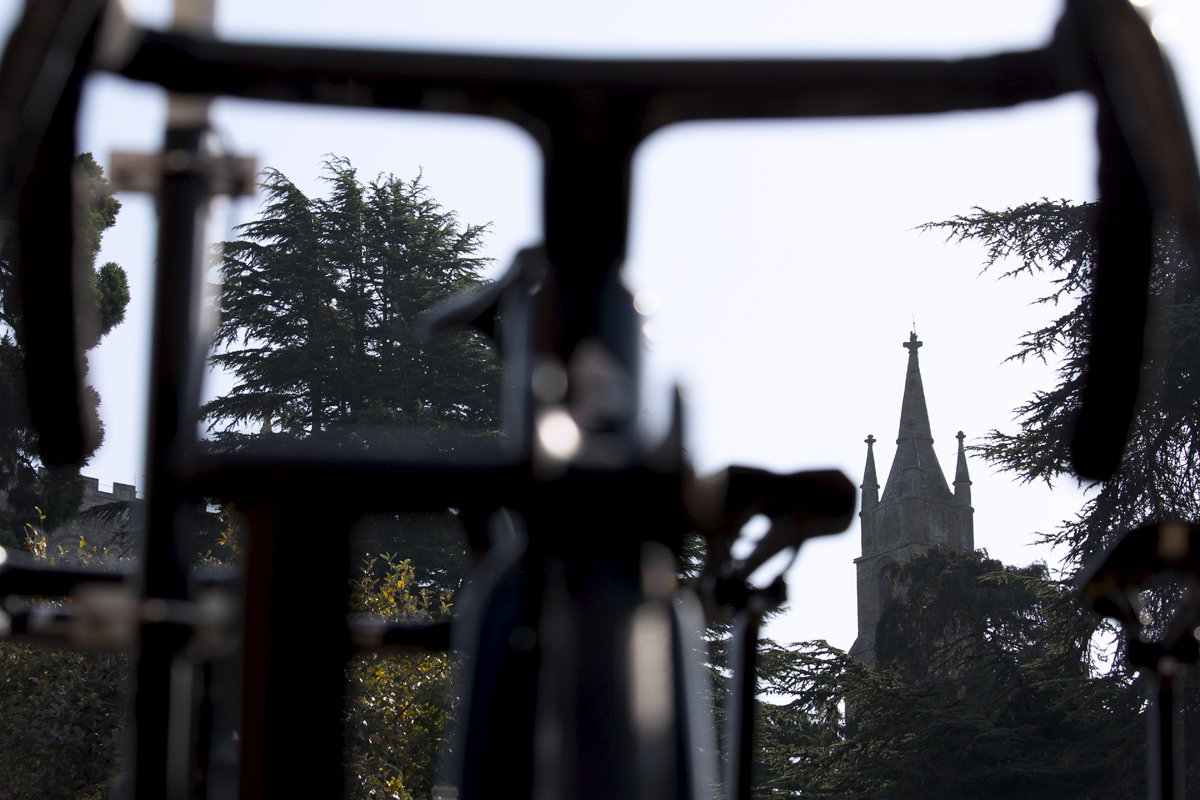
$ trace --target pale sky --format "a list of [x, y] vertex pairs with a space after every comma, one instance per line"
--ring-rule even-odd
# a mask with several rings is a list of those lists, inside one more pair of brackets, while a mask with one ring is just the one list
[[[979, 276], [981, 249], [950, 244], [914, 228], [980, 207], [996, 210], [1040, 198], [1095, 199], [1093, 113], [1089, 98], [1070, 97], [1011, 110], [883, 120], [687, 124], [663, 130], [646, 141], [636, 158], [627, 281], [659, 295], [658, 309], [647, 319], [655, 342], [645, 355], [645, 417], [650, 432], [663, 425], [668, 387], [681, 381], [689, 401], [688, 451], [702, 472], [735, 463], [785, 470], [836, 466], [860, 483], [867, 433], [876, 435], [879, 476], [885, 476], [892, 457], [907, 353], [901, 348], [915, 317], [935, 445], [944, 470], [953, 471], [956, 430], [975, 442], [993, 427], [1012, 431], [1011, 410], [1052, 379], [1049, 366], [1002, 364], [1019, 335], [1049, 318], [1055, 310], [1027, 305], [1043, 286]], [[1060, 10], [1057, 0], [875, 2], [618, 0], [604, 3], [465, 0], [435, 2], [218, 2], [218, 32], [231, 38], [564, 55], [962, 55], [1038, 46], [1048, 40]], [[220, 100], [213, 117], [229, 149], [281, 170], [307, 191], [320, 194], [319, 162], [326, 152], [347, 156], [365, 179], [386, 171], [408, 179], [421, 169], [434, 197], [468, 223], [492, 223], [486, 247], [500, 270], [518, 248], [540, 240], [539, 160], [535, 146], [521, 130], [498, 122], [455, 117], [306, 108]], [[106, 486], [116, 481], [141, 485], [154, 207], [145, 196], [120, 195], [124, 207], [100, 254], [128, 270], [132, 295], [126, 321], [91, 356], [91, 381], [101, 393], [107, 441], [85, 470]], [[848, 649], [856, 634], [853, 558], [860, 553], [857, 522], [846, 534], [808, 544], [791, 574], [791, 608], [767, 633], [783, 641], [822, 638]], [[1075, 486], [1021, 487], [973, 459], [976, 544], [1010, 564], [1056, 557], [1032, 541], [1080, 508], [1083, 496]], [[89, 82], [80, 129], [80, 146], [106, 165], [111, 151], [159, 148], [166, 106], [163, 92], [110, 76]], [[1159, 0], [1147, 8], [1170, 51], [1190, 110], [1200, 106], [1200, 0]], [[212, 238], [228, 238], [230, 225], [253, 218], [258, 199], [216, 209]], [[130, 8], [147, 23], [163, 24], [167, 3], [138, 0]], [[0, 0], [6, 30], [19, 3]]]

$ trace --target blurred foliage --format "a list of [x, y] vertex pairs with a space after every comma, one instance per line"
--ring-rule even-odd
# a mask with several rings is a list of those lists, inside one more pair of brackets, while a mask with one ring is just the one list
[[116, 775], [117, 738], [127, 712], [128, 700], [129, 657], [124, 654], [83, 652], [43, 648], [6, 642], [0, 644], [0, 674], [4, 675], [0, 691], [0, 798], [16, 800], [35, 798], [76, 800], [112, 797], [111, 784]]
[[[347, 798], [430, 798], [438, 761], [446, 753], [448, 724], [458, 705], [451, 691], [453, 658], [450, 653], [415, 653], [399, 656], [359, 655], [349, 665], [346, 720]], [[451, 612], [450, 592], [420, 585], [413, 563], [385, 555], [365, 562], [353, 588], [352, 609], [391, 622], [422, 623], [446, 619]]]
[[[27, 800], [34, 797], [49, 800], [97, 800], [114, 796], [113, 784], [118, 772], [118, 738], [129, 712], [130, 659], [128, 654], [71, 650], [0, 641], [0, 800]], [[51, 565], [64, 560], [83, 567], [105, 565], [112, 569], [120, 560], [108, 559], [81, 539], [76, 550], [48, 553], [44, 533], [32, 524], [25, 530], [26, 548], [37, 563]], [[49, 601], [50, 606], [62, 605], [62, 601]]]
[[[96, 800], [115, 796], [114, 784], [120, 771], [118, 742], [129, 713], [131, 660], [128, 654], [70, 650], [0, 641], [0, 799]], [[401, 798], [429, 797], [438, 760], [445, 751], [447, 725], [455, 709], [451, 686], [452, 661], [449, 653], [417, 653], [401, 656], [361, 655], [347, 667], [346, 746], [347, 798]], [[451, 614], [451, 590], [423, 584], [412, 562], [385, 555], [365, 560], [352, 587], [352, 611], [391, 621], [416, 623], [445, 619]], [[244, 521], [233, 507], [225, 504], [213, 516], [221, 526], [214, 551], [210, 549], [200, 562], [208, 566], [240, 563], [244, 556]], [[77, 550], [48, 552], [45, 535], [35, 525], [26, 528], [26, 548], [36, 562], [52, 565], [63, 561], [82, 566], [116, 565], [121, 562], [80, 540]]]
[[402, 559], [409, 562], [419, 585], [443, 592], [453, 592], [460, 588], [467, 572], [469, 558], [466, 532], [459, 515], [451, 511], [438, 512], [410, 512], [366, 515], [354, 528], [351, 539], [352, 551], [365, 563], [372, 558], [377, 577], [382, 577], [384, 570], [390, 568], [388, 562], [373, 557], [377, 554], [388, 553], [395, 559]]

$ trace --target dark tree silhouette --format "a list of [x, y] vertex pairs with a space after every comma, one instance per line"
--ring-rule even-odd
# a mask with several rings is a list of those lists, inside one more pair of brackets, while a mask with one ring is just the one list
[[[1165, 224], [1158, 230], [1146, 355], [1137, 410], [1118, 474], [1100, 484], [1077, 517], [1045, 535], [1048, 541], [1066, 546], [1073, 566], [1079, 567], [1121, 532], [1148, 522], [1200, 516], [1200, 352], [1200, 305], [1191, 264], [1172, 228]], [[1022, 362], [1032, 358], [1056, 365], [1058, 380], [1015, 410], [1019, 424], [1015, 433], [992, 430], [976, 450], [994, 465], [1027, 481], [1070, 480], [1069, 442], [1081, 396], [1091, 308], [1088, 292], [1095, 267], [1097, 204], [1044, 200], [997, 212], [976, 209], [971, 214], [924, 226], [928, 230], [945, 231], [953, 241], [976, 240], [988, 248], [983, 270], [1000, 269], [1005, 279], [1042, 273], [1051, 276], [1053, 291], [1035, 301], [1062, 310], [1050, 323], [1023, 336], [1010, 360]]]
[[346, 159], [331, 157], [324, 162], [324, 177], [332, 189], [328, 198], [309, 198], [277, 170], [264, 172], [265, 206], [258, 219], [239, 227], [239, 239], [222, 244], [220, 314], [212, 365], [231, 372], [238, 382], [230, 392], [207, 403], [201, 411], [219, 442], [240, 446], [269, 431], [290, 439], [321, 439], [345, 446], [376, 446], [406, 432], [419, 431], [425, 438], [443, 442], [449, 435], [497, 436], [499, 367], [483, 335], [464, 331], [420, 343], [415, 336], [419, 315], [443, 297], [483, 282], [479, 272], [487, 260], [477, 255], [486, 226], [461, 226], [454, 213], [440, 208], [418, 177], [408, 183], [388, 174], [364, 185]]
[[916, 798], [1139, 798], [1145, 795], [1144, 726], [1139, 716], [1144, 686], [1123, 668], [1094, 674], [1091, 641], [1096, 622], [1082, 614], [1070, 587], [1049, 578], [1043, 564], [1013, 569], [981, 554], [936, 547], [893, 569], [886, 579], [897, 590], [885, 606], [875, 638], [881, 671], [874, 671], [820, 640], [786, 648], [766, 641], [761, 656], [765, 702], [760, 704], [758, 793], [760, 797]]

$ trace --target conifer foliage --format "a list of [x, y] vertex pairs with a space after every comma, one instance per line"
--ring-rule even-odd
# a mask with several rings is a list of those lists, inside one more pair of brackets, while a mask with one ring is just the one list
[[419, 177], [408, 182], [387, 174], [363, 184], [346, 158], [327, 157], [323, 177], [331, 190], [326, 198], [310, 198], [277, 169], [264, 172], [265, 206], [256, 220], [240, 226], [238, 240], [222, 244], [220, 316], [211, 363], [236, 377], [234, 389], [201, 409], [220, 443], [244, 443], [252, 431], [275, 431], [287, 438], [330, 440], [344, 446], [375, 446], [415, 429], [427, 440], [442, 441], [459, 433], [480, 436], [496, 429], [498, 417], [498, 364], [481, 334], [464, 332], [419, 342], [415, 334], [421, 313], [450, 294], [483, 282], [479, 271], [488, 261], [478, 255], [486, 226], [460, 224], [454, 212], [439, 207]]
[[[1157, 231], [1151, 289], [1150, 317], [1138, 407], [1118, 474], [1100, 484], [1079, 515], [1045, 537], [1053, 543], [1066, 545], [1077, 568], [1110, 543], [1116, 534], [1153, 521], [1200, 518], [1200, 368], [1200, 305], [1192, 266], [1168, 220]], [[1042, 200], [997, 212], [977, 209], [970, 214], [924, 227], [946, 232], [951, 240], [980, 242], [988, 249], [983, 271], [999, 268], [1004, 279], [1043, 274], [1050, 276], [1053, 290], [1034, 301], [1061, 310], [1048, 324], [1023, 336], [1010, 360], [1020, 362], [1032, 359], [1056, 364], [1058, 380], [1015, 410], [1018, 421], [1016, 432], [991, 431], [977, 450], [993, 465], [1026, 481], [1054, 482], [1070, 476], [1069, 445], [1082, 392], [1091, 313], [1089, 290], [1096, 262], [1097, 204]]]

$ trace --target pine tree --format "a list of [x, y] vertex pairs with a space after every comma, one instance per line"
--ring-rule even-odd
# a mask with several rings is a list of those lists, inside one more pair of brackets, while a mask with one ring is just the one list
[[[1200, 428], [1200, 349], [1200, 306], [1189, 261], [1172, 227], [1166, 223], [1157, 232], [1151, 292], [1151, 314], [1139, 402], [1120, 469], [1115, 476], [1101, 483], [1077, 516], [1046, 536], [1047, 541], [1066, 546], [1072, 563], [1079, 568], [1121, 532], [1153, 521], [1200, 518], [1200, 453], [1196, 433]], [[982, 242], [988, 249], [983, 271], [999, 267], [1004, 278], [1047, 274], [1054, 290], [1034, 302], [1062, 309], [1062, 313], [1040, 329], [1024, 334], [1010, 360], [1020, 362], [1033, 359], [1056, 364], [1056, 385], [1035, 392], [1033, 398], [1015, 410], [1019, 422], [1015, 434], [993, 429], [977, 449], [993, 465], [1026, 481], [1054, 482], [1070, 478], [1069, 445], [1082, 390], [1091, 310], [1089, 290], [1096, 262], [1097, 204], [1044, 200], [997, 212], [976, 209], [971, 214], [924, 226], [928, 230], [945, 231], [951, 240]]]
[[[453, 212], [441, 208], [418, 177], [408, 182], [388, 174], [364, 184], [346, 158], [328, 157], [322, 165], [328, 196], [310, 199], [277, 169], [264, 172], [265, 205], [257, 218], [239, 228], [237, 241], [222, 243], [220, 313], [211, 365], [231, 372], [237, 382], [232, 391], [207, 403], [202, 410], [218, 447], [251, 447], [267, 439], [279, 447], [302, 441], [355, 449], [417, 443], [452, 454], [463, 440], [489, 440], [498, 437], [499, 366], [494, 352], [481, 334], [463, 331], [419, 342], [416, 333], [421, 314], [446, 296], [481, 283], [486, 260], [478, 255], [487, 226], [461, 225]], [[465, 534], [459, 517], [450, 511], [436, 513], [375, 515], [359, 524], [354, 544], [356, 556], [370, 560], [385, 552], [410, 561], [421, 585], [451, 591], [458, 587], [466, 566]]]
[[240, 382], [230, 394], [207, 403], [201, 414], [215, 421], [276, 423], [297, 436], [321, 431], [336, 390], [327, 364], [337, 356], [335, 345], [340, 322], [336, 301], [338, 277], [322, 257], [319, 225], [312, 202], [281, 174], [269, 169], [262, 184], [267, 194], [266, 207], [258, 219], [241, 227], [239, 241], [223, 243], [224, 259], [221, 265], [220, 323], [214, 344], [227, 347], [211, 356], [213, 364], [233, 372]]
[[[79, 473], [81, 464], [48, 468], [41, 462], [36, 434], [31, 425], [26, 400], [24, 362], [24, 329], [13, 254], [14, 236], [4, 235], [0, 247], [0, 460], [0, 490], [7, 492], [8, 512], [0, 512], [0, 545], [17, 547], [22, 540], [24, 524], [38, 524], [48, 532], [75, 516], [82, 501], [84, 485]], [[123, 318], [130, 294], [124, 269], [112, 262], [96, 266], [103, 233], [114, 225], [121, 205], [110, 193], [103, 171], [88, 152], [75, 157], [75, 228], [83, 255], [91, 269], [95, 313], [80, 314], [82, 344], [85, 350], [93, 349]], [[98, 413], [100, 396], [88, 385], [89, 408], [98, 430], [104, 431]], [[84, 454], [84, 464], [94, 451]]]
[[240, 227], [237, 241], [222, 243], [220, 313], [212, 364], [233, 374], [238, 382], [231, 392], [206, 404], [202, 410], [218, 442], [241, 447], [257, 438], [251, 431], [278, 431], [276, 438], [331, 441], [341, 446], [373, 447], [420, 432], [422, 440], [446, 445], [453, 433], [495, 437], [498, 423], [498, 363], [481, 333], [461, 332], [420, 343], [415, 334], [421, 313], [446, 296], [482, 282], [479, 271], [488, 261], [477, 255], [487, 226], [461, 226], [453, 212], [441, 209], [418, 177], [407, 182], [388, 174], [363, 185], [347, 160], [330, 156], [324, 163], [324, 178], [332, 188], [327, 198], [309, 198], [278, 170], [266, 170], [262, 185], [268, 197], [259, 218]]

